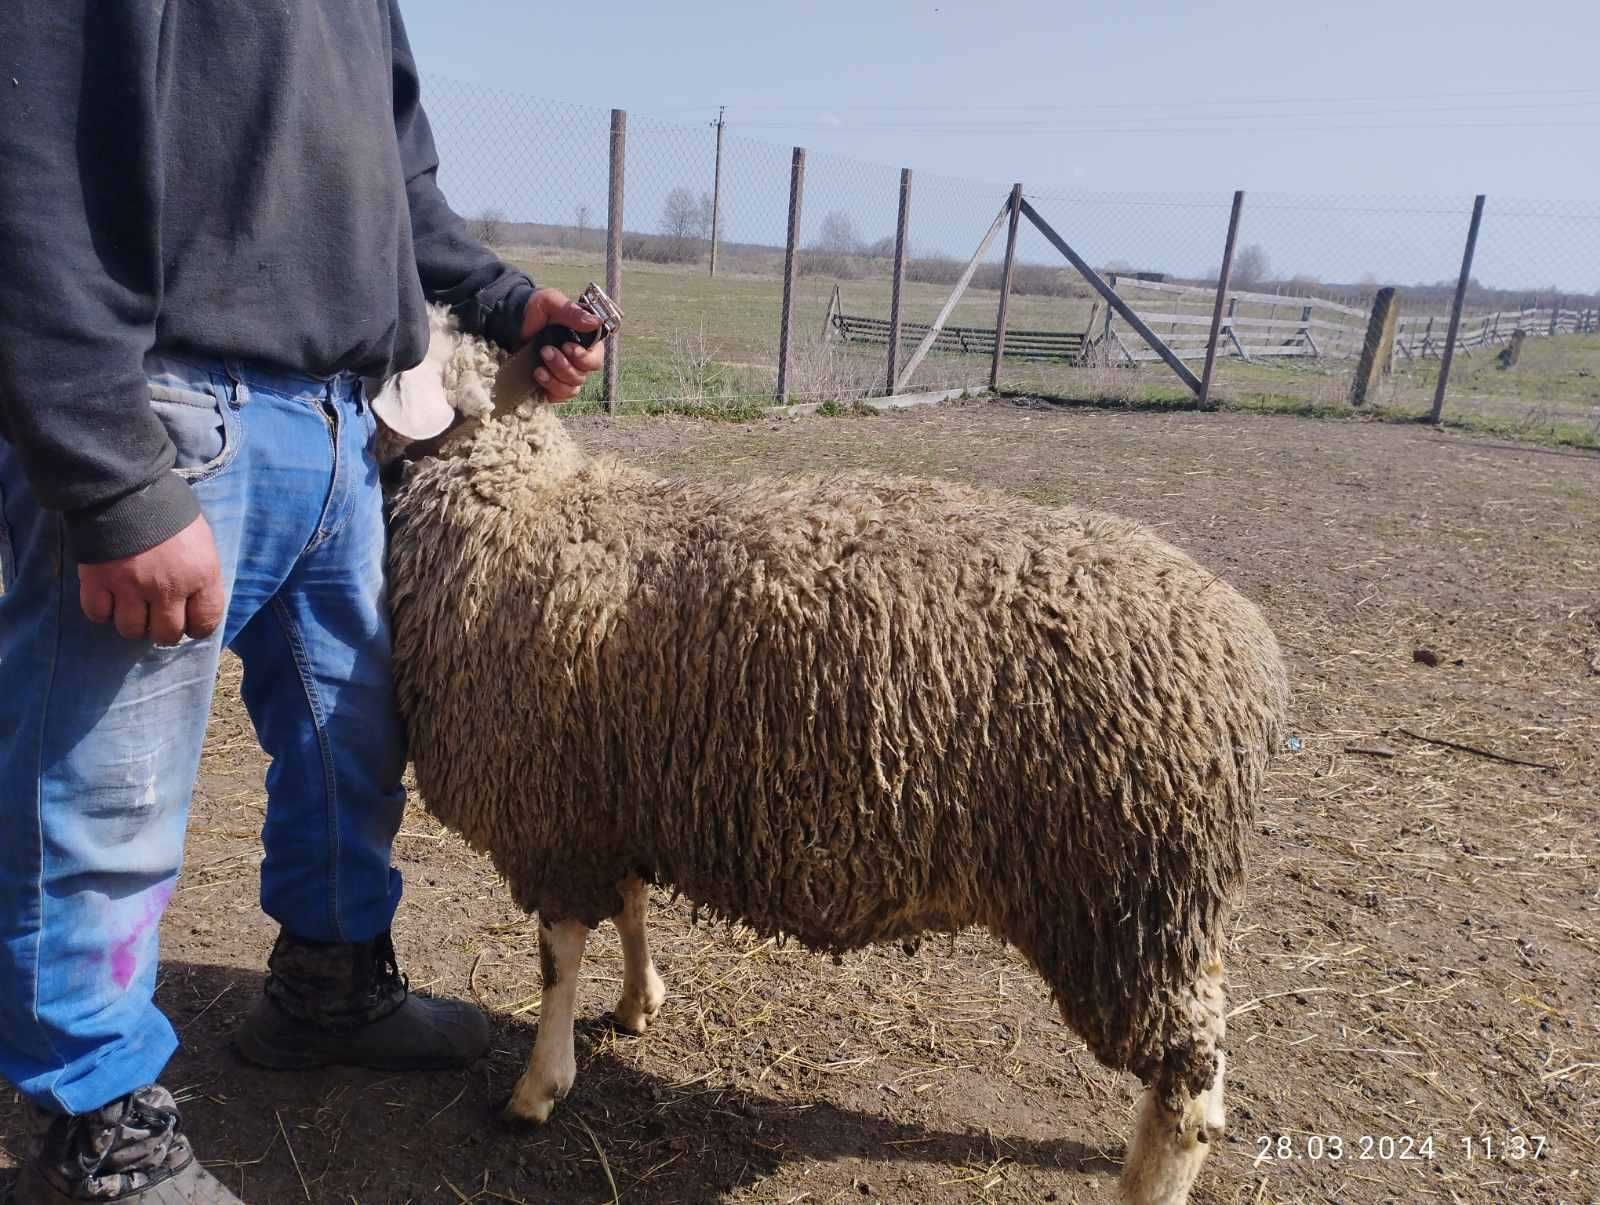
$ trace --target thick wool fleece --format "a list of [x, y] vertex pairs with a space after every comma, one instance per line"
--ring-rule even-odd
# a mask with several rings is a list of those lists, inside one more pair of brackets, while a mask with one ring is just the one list
[[392, 500], [391, 567], [398, 684], [422, 797], [430, 811], [492, 857], [524, 908], [593, 925], [620, 909], [615, 885], [630, 872], [671, 887], [716, 914], [832, 952], [978, 923], [1019, 947], [1050, 985], [1067, 1021], [1102, 1061], [1170, 1091], [1209, 1085], [1214, 1060], [1198, 1034], [1194, 985], [1242, 878], [1244, 841], [1285, 704], [1285, 678], [1275, 638], [1251, 603], [1146, 529], [1121, 519], [947, 483], [855, 477], [730, 483], [661, 479], [581, 452], [555, 418], [544, 412], [482, 427], [418, 468]]

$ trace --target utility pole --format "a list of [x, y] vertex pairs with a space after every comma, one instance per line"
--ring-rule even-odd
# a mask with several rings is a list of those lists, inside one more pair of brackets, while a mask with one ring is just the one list
[[714, 277], [717, 265], [720, 213], [720, 183], [722, 156], [725, 106], [719, 106], [719, 116], [715, 123], [716, 143], [713, 200], [710, 241], [710, 275]]

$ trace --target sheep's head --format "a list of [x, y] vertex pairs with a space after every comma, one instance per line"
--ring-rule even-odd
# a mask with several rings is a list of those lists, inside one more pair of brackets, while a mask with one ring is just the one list
[[430, 307], [430, 341], [423, 363], [388, 380], [373, 396], [372, 407], [378, 422], [377, 457], [386, 487], [396, 487], [407, 478], [406, 464], [442, 454], [453, 444], [466, 448], [466, 438], [484, 422], [514, 419], [515, 429], [507, 432], [506, 448], [516, 447], [513, 459], [528, 477], [549, 482], [562, 480], [578, 470], [586, 460], [551, 409], [537, 399], [530, 351], [510, 357], [482, 339], [463, 333], [443, 307]]
[[517, 412], [528, 413], [534, 405], [531, 366], [520, 362], [528, 357], [509, 357], [488, 342], [464, 333], [443, 306], [429, 306], [429, 346], [422, 364], [388, 379], [373, 397], [372, 406], [379, 423], [378, 460], [386, 469], [403, 457], [413, 460], [437, 453], [446, 443], [484, 421]]

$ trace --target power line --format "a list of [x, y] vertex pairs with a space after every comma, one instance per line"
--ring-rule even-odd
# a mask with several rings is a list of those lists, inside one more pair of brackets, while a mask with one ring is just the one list
[[1240, 125], [1198, 126], [1173, 124], [1148, 126], [1105, 125], [1091, 126], [1057, 123], [996, 122], [987, 124], [813, 123], [742, 123], [741, 129], [792, 130], [820, 130], [832, 132], [874, 131], [904, 133], [968, 134], [989, 137], [996, 134], [1052, 132], [1090, 134], [1183, 134], [1280, 133], [1300, 134], [1326, 132], [1388, 130], [1456, 130], [1479, 131], [1515, 129], [1600, 129], [1600, 121], [1582, 122], [1551, 122], [1523, 121], [1502, 123], [1473, 122], [1447, 123], [1378, 122], [1308, 125]]
[[[1478, 111], [1499, 113], [1516, 110], [1536, 110], [1548, 112], [1551, 107], [1547, 101], [1435, 107], [1411, 106], [1389, 106], [1380, 111], [1327, 109], [1306, 111], [1272, 111], [1265, 115], [1277, 119], [1293, 119], [1430, 114], [1462, 115]], [[1215, 121], [1257, 119], [1264, 115], [1259, 105], [1243, 111], [1231, 113], [1208, 113], [1187, 117], [1155, 114], [1108, 120], [1147, 121]], [[1041, 120], [1034, 118], [997, 118], [951, 123], [955, 125], [990, 126]], [[875, 110], [834, 109], [827, 111], [828, 115], [845, 121], [845, 116], [859, 112], [870, 114]], [[1571, 102], [1565, 108], [1591, 108], [1600, 105], [1600, 95], [1596, 99]], [[746, 122], [753, 128], [780, 124], [776, 122]]]
[[[1045, 102], [1008, 105], [961, 104], [909, 105], [850, 104], [843, 107], [847, 112], [956, 112], [1065, 111], [1181, 108], [1188, 109], [1235, 105], [1281, 104], [1347, 104], [1364, 103], [1391, 106], [1395, 101], [1436, 100], [1463, 98], [1476, 100], [1521, 97], [1552, 98], [1577, 96], [1600, 96], [1600, 88], [1573, 88], [1569, 89], [1522, 89], [1499, 91], [1428, 92], [1405, 94], [1348, 94], [1336, 96], [1278, 96], [1272, 97], [1186, 98], [1167, 100], [1080, 103], [1076, 102]], [[825, 104], [803, 105], [753, 103], [730, 106], [737, 112], [838, 112], [842, 106]], [[705, 105], [663, 106], [662, 112], [702, 111]]]

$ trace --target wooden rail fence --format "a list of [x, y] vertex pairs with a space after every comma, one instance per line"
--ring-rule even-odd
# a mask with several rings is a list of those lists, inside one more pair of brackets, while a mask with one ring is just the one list
[[[1321, 299], [1229, 291], [1219, 334], [1218, 354], [1247, 361], [1292, 357], [1327, 359], [1352, 358], [1359, 354], [1366, 326], [1349, 320], [1366, 317], [1365, 310]], [[1155, 362], [1159, 354], [1117, 326], [1115, 313], [1107, 309], [1102, 317], [1097, 304], [1084, 331], [1007, 329], [1004, 356], [1021, 361], [1083, 364], [1095, 351], [1126, 363]], [[1456, 350], [1469, 354], [1472, 348], [1507, 343], [1516, 331], [1527, 337], [1600, 333], [1600, 307], [1584, 310], [1529, 308], [1491, 312], [1462, 320]], [[1203, 360], [1209, 336], [1210, 314], [1173, 307], [1163, 311], [1135, 309], [1148, 326], [1162, 333], [1169, 348], [1183, 360]], [[1448, 325], [1448, 315], [1415, 315], [1398, 319], [1392, 359], [1436, 358], [1441, 354]], [[828, 334], [849, 343], [885, 345], [890, 341], [890, 319], [844, 312], [836, 300], [828, 314]], [[940, 328], [928, 350], [933, 353], [992, 355], [996, 341], [996, 328], [948, 325]], [[1211, 289], [1123, 279], [1116, 287], [1188, 297], [1211, 297]], [[914, 344], [926, 338], [930, 323], [902, 322], [901, 339]], [[1243, 306], [1268, 308], [1266, 317], [1242, 313]], [[1294, 312], [1295, 317], [1271, 317], [1278, 309]]]
[[[1082, 362], [1089, 339], [1088, 331], [1050, 331], [1020, 330], [1008, 327], [1005, 334], [1004, 356], [1011, 359], [1075, 364]], [[996, 328], [946, 325], [938, 331], [929, 349], [935, 353], [992, 355], [996, 342]], [[890, 338], [891, 322], [885, 319], [836, 311], [830, 316], [832, 331], [845, 342], [886, 345]], [[902, 321], [901, 339], [919, 343], [931, 328], [931, 324]]]
[[[1227, 290], [1219, 330], [1218, 354], [1244, 359], [1294, 357], [1329, 358], [1352, 357], [1360, 353], [1368, 311], [1324, 299]], [[1215, 289], [1113, 276], [1114, 287], [1136, 293], [1152, 293], [1166, 299], [1163, 310], [1134, 306], [1140, 318], [1151, 328], [1161, 333], [1169, 348], [1182, 360], [1203, 360], [1207, 349], [1215, 299]], [[1156, 360], [1160, 354], [1139, 342], [1125, 338], [1115, 325], [1115, 316], [1108, 312], [1104, 328], [1095, 338], [1109, 357], [1131, 363]]]
[[[1526, 338], [1600, 333], [1600, 307], [1578, 310], [1555, 307], [1501, 310], [1463, 318], [1457, 331], [1456, 350], [1469, 355], [1472, 348], [1507, 343], [1518, 331]], [[1447, 340], [1448, 315], [1413, 315], [1401, 317], [1397, 323], [1394, 345], [1394, 358], [1419, 359], [1440, 357]]]

